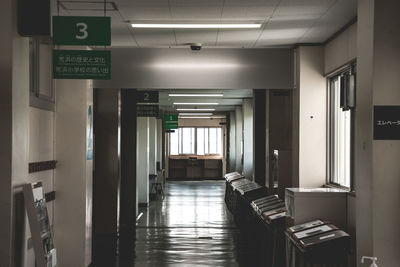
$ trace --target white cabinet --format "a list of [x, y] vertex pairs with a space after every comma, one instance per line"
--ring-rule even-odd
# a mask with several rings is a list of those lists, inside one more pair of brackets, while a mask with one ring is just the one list
[[346, 230], [347, 226], [347, 191], [345, 190], [333, 188], [316, 188], [312, 189], [298, 188], [286, 188], [285, 195], [285, 202], [289, 218], [294, 225], [300, 224], [317, 219], [325, 220], [330, 222], [340, 228]]

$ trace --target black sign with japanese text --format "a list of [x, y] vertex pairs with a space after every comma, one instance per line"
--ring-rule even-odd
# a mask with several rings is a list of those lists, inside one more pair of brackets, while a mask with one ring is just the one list
[[137, 117], [158, 117], [159, 111], [159, 106], [157, 105], [137, 105], [136, 107]]
[[400, 106], [374, 106], [374, 140], [400, 140]]
[[137, 91], [137, 103], [158, 103], [159, 101], [159, 92], [157, 91]]

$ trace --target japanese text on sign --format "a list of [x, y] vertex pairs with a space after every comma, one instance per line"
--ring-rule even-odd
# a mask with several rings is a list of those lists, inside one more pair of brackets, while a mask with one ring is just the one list
[[111, 79], [111, 66], [110, 57], [111, 59], [110, 51], [106, 51], [66, 50], [53, 50], [53, 77], [56, 79]]

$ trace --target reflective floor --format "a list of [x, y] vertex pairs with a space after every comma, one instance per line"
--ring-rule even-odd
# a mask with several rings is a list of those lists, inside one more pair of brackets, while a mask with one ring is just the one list
[[240, 233], [224, 203], [224, 196], [225, 184], [221, 181], [193, 181], [189, 182], [168, 182], [165, 199], [151, 202], [149, 208], [142, 208], [143, 215], [138, 222], [136, 235], [135, 254], [133, 266], [255, 266], [252, 262], [254, 251], [251, 240], [246, 240], [245, 236]]

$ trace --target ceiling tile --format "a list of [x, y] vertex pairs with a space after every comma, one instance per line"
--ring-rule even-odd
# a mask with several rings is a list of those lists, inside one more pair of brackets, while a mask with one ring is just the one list
[[230, 46], [235, 45], [241, 47], [245, 47], [252, 46], [257, 39], [260, 35], [260, 29], [248, 29], [246, 30], [221, 30], [219, 31], [218, 40], [218, 46]]
[[194, 31], [193, 30], [181, 29], [176, 29], [175, 31], [178, 44], [179, 45], [190, 43], [201, 43], [205, 45], [215, 45], [216, 40], [218, 31], [214, 29], [198, 29]]
[[275, 12], [275, 15], [279, 16], [286, 15], [306, 15], [319, 14], [321, 15], [327, 11], [330, 6], [335, 3], [336, 0], [282, 0], [279, 6]]
[[167, 47], [175, 45], [175, 38], [173, 32], [173, 30], [167, 29], [134, 29], [133, 34], [137, 42], [140, 47], [152, 47], [167, 46]]
[[312, 26], [302, 38], [301, 42], [323, 42], [327, 40], [327, 39], [353, 19], [355, 18], [357, 10], [357, 0], [340, 0], [325, 14]]
[[130, 26], [125, 23], [121, 22], [122, 23], [113, 23], [112, 32], [112, 46], [115, 47], [133, 47], [137, 46], [137, 44], [131, 33], [129, 28]]
[[176, 20], [201, 21], [218, 21], [221, 17], [221, 13], [223, 4], [223, 0], [200, 0], [202, 1], [194, 0], [170, 0], [171, 10], [173, 19]]

